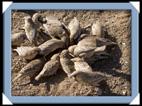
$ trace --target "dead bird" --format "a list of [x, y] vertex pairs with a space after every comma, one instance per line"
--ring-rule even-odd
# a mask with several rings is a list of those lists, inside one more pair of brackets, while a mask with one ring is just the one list
[[40, 55], [42, 55], [46, 56], [52, 52], [60, 48], [64, 48], [65, 46], [64, 42], [61, 40], [56, 39], [53, 39], [49, 40], [45, 42], [39, 46], [38, 47], [40, 50]]
[[59, 54], [59, 53], [55, 54], [54, 54], [49, 61], [47, 61], [42, 70], [35, 78], [36, 81], [39, 81], [42, 77], [46, 77], [56, 74], [57, 71], [60, 65]]
[[25, 18], [24, 16], [25, 22], [24, 29], [28, 39], [30, 42], [31, 43], [35, 45], [37, 45], [36, 42], [36, 40], [37, 28], [35, 24], [30, 16], [26, 16]]
[[31, 78], [40, 71], [41, 71], [42, 68], [45, 62], [46, 61], [42, 58], [38, 58], [38, 59], [33, 60], [30, 62], [19, 71], [21, 72], [18, 72], [17, 76], [11, 81], [14, 82], [18, 79], [26, 76], [30, 76], [30, 78]]
[[86, 37], [80, 41], [78, 43], [76, 47], [74, 47], [73, 55], [75, 56], [79, 56], [81, 53], [86, 52], [91, 49], [91, 50], [96, 48], [96, 37], [94, 36], [90, 36], [88, 37], [89, 36]]
[[68, 77], [74, 70], [75, 72], [74, 63], [71, 61], [72, 57], [69, 53], [67, 49], [66, 49], [62, 51], [60, 55], [60, 63], [61, 65], [63, 70], [67, 75]]
[[91, 57], [94, 53], [100, 52], [104, 52], [107, 47], [107, 46], [116, 45], [116, 43], [104, 38], [100, 38], [96, 36], [92, 35], [88, 36], [90, 35], [85, 36], [82, 40], [79, 41], [77, 45], [70, 46], [68, 49], [70, 53], [76, 57], [78, 56], [81, 57], [85, 57], [83, 56], [87, 57]]
[[20, 57], [22, 57], [28, 60], [30, 60], [34, 59], [37, 55], [38, 54], [40, 53], [40, 49], [37, 47], [36, 47], [23, 46], [19, 47], [16, 47], [18, 48], [13, 50], [16, 51]]
[[53, 38], [57, 38], [56, 37], [60, 38], [60, 36], [63, 36], [64, 31], [62, 23], [55, 17], [46, 17], [46, 23], [43, 24], [44, 27], [46, 32]]
[[76, 78], [77, 80], [83, 82], [81, 81], [91, 84], [95, 84], [96, 86], [100, 85], [98, 83], [102, 82], [101, 81], [106, 79], [106, 76], [105, 78], [104, 74], [99, 73], [95, 72], [94, 73], [92, 69], [87, 62], [83, 59], [78, 57], [71, 59], [74, 63], [75, 71], [71, 74], [68, 76], [71, 77], [75, 76], [75, 80]]
[[81, 29], [80, 24], [76, 17], [74, 17], [70, 22], [68, 26], [68, 27], [70, 31], [70, 43], [71, 43], [75, 42], [81, 33]]
[[99, 83], [106, 80], [107, 79], [105, 75], [104, 77], [104, 74], [97, 72], [88, 72], [76, 71], [69, 76], [70, 77], [75, 77], [76, 80], [80, 82], [87, 83], [91, 85], [99, 86], [100, 84]]
[[59, 18], [53, 17], [46, 17], [46, 23], [43, 24], [43, 26], [45, 29], [45, 30], [50, 37], [51, 35], [51, 38], [54, 38], [59, 39], [65, 42], [67, 47], [69, 44], [69, 38], [70, 32], [67, 26], [62, 22], [57, 19]]

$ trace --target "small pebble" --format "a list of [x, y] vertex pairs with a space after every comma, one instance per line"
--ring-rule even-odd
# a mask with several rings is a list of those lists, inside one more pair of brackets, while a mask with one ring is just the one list
[[123, 93], [121, 94], [126, 95], [127, 91], [125, 90], [121, 92]]
[[126, 43], [123, 42], [122, 45], [125, 46], [126, 46]]

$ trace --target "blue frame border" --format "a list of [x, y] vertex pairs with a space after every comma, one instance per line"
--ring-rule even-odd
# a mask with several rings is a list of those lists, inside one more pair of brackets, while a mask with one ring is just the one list
[[[4, 13], [4, 59], [4, 93], [9, 99], [12, 103], [58, 103], [127, 103], [129, 104], [136, 96], [139, 92], [138, 91], [139, 86], [138, 83], [139, 79], [138, 76], [139, 72], [138, 65], [138, 57], [139, 49], [138, 51], [139, 43], [139, 29], [138, 25], [139, 21], [139, 14], [135, 8], [129, 3], [13, 3]], [[11, 10], [14, 9], [91, 9], [106, 9], [104, 10], [111, 9], [122, 9], [120, 10], [130, 9], [132, 14], [132, 23], [131, 46], [131, 54], [132, 60], [131, 65], [132, 63], [131, 73], [131, 77], [132, 81], [131, 88], [131, 96], [101, 96], [97, 97], [97, 96], [92, 97], [84, 96], [60, 96], [56, 97], [52, 96], [11, 96], [11, 40], [10, 36], [11, 32]]]

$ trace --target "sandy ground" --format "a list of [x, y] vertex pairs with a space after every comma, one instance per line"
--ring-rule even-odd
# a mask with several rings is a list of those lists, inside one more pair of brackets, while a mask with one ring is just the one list
[[[127, 96], [131, 95], [131, 65], [130, 67], [131, 60], [130, 55], [131, 46], [130, 48], [131, 40], [131, 27], [130, 29], [131, 24], [130, 19], [131, 21], [131, 11], [117, 10], [109, 10], [105, 11], [101, 10], [94, 11], [80, 10], [79, 11], [75, 10], [66, 10], [68, 11], [62, 10], [49, 10], [45, 11], [45, 10], [40, 11], [36, 10], [24, 11], [20, 10], [22, 11], [13, 11], [11, 16], [12, 20], [12, 33], [19, 32], [19, 28], [20, 28], [24, 25], [24, 21], [23, 17], [27, 15], [31, 15], [35, 13], [36, 12], [40, 12], [48, 16], [55, 16], [64, 21], [64, 22], [67, 26], [68, 24], [73, 17], [77, 17], [78, 21], [79, 20], [82, 27], [97, 20], [101, 20], [100, 21], [107, 32], [105, 36], [114, 41], [118, 44], [117, 48], [112, 52], [112, 58], [94, 63], [93, 67], [92, 65], [94, 71], [98, 71], [103, 73], [108, 76], [107, 80], [104, 81], [99, 84], [101, 85], [97, 87], [92, 85], [89, 85], [75, 81], [76, 80], [67, 78], [66, 74], [60, 69], [57, 73], [57, 74], [48, 78], [44, 78], [40, 83], [32, 84], [33, 83], [28, 83], [29, 79], [29, 77], [25, 77], [24, 79], [20, 80], [21, 79], [18, 80], [14, 83], [12, 83], [12, 90], [11, 88], [12, 95], [19, 96], [53, 96], [95, 96], [99, 95], [104, 96]], [[12, 78], [14, 78], [20, 70], [21, 68], [25, 66], [28, 62], [23, 59], [24, 58], [19, 57], [16, 53], [12, 52]], [[29, 41], [25, 41], [23, 45], [28, 45]]]

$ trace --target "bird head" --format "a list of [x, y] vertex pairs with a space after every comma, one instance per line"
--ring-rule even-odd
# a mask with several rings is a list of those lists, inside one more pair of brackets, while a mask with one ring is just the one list
[[68, 58], [69, 59], [73, 57], [66, 48], [65, 50], [62, 51], [60, 55], [61, 58]]
[[51, 58], [51, 60], [59, 60], [60, 56], [59, 58], [60, 54], [61, 53], [58, 53], [54, 54]]
[[46, 20], [45, 22], [43, 15], [42, 17], [41, 13], [37, 13], [33, 14], [32, 18], [33, 22], [38, 24], [41, 23], [46, 23]]
[[102, 32], [102, 27], [101, 23], [97, 20], [98, 21], [95, 21], [92, 25], [91, 31], [92, 35], [98, 36], [99, 37], [103, 37]]
[[73, 56], [74, 53], [74, 49], [76, 48], [76, 45], [73, 45], [68, 48], [69, 54], [70, 52]]
[[25, 22], [32, 22], [32, 17], [30, 16], [25, 16], [24, 18]]

